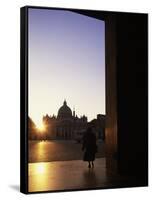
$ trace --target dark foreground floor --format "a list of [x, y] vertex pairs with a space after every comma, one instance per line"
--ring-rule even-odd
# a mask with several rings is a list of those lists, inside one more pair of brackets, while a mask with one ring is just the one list
[[106, 179], [105, 168], [105, 160], [103, 157], [102, 159], [98, 159], [95, 161], [95, 165], [94, 169], [88, 169], [87, 164], [87, 163], [80, 160], [70, 161], [51, 162], [31, 163], [29, 165], [29, 192], [40, 191], [57, 190], [78, 189], [94, 187], [98, 187], [105, 186], [107, 181]]
[[[81, 160], [83, 157], [83, 153], [81, 149], [82, 148], [82, 144], [75, 142], [77, 141], [69, 140], [53, 140], [51, 141], [29, 141], [29, 161], [30, 163], [37, 162], [42, 162], [57, 161], [76, 160]], [[100, 143], [98, 140], [98, 152], [96, 155], [97, 158], [104, 157], [105, 155], [105, 145], [104, 143], [100, 141]]]
[[106, 171], [105, 158], [100, 158], [95, 160], [95, 166], [92, 170], [87, 167], [87, 163], [80, 160], [66, 161], [51, 162], [31, 163], [28, 165], [29, 171], [29, 192], [47, 191], [66, 190], [84, 189], [101, 188], [108, 188], [128, 186], [136, 186], [136, 184], [133, 180], [128, 177], [121, 177], [118, 175], [111, 174], [110, 176], [106, 174]]

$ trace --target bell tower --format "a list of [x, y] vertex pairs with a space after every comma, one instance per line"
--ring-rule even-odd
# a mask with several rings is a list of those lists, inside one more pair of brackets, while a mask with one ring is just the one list
[[73, 117], [75, 117], [75, 106], [73, 109]]

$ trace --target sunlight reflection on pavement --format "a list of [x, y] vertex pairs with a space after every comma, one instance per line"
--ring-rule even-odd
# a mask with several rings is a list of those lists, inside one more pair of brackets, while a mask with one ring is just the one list
[[66, 161], [49, 162], [31, 163], [27, 166], [29, 166], [29, 192], [39, 191], [58, 190], [77, 189], [90, 188], [101, 187], [105, 185], [106, 183], [105, 162], [105, 158], [95, 159], [95, 165], [94, 169], [88, 169], [87, 164], [87, 162], [83, 162], [82, 160]]

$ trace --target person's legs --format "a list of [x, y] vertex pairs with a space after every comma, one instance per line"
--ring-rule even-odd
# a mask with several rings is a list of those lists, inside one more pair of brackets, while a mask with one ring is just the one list
[[92, 160], [92, 166], [94, 169], [94, 164]]
[[88, 164], [88, 168], [92, 168], [91, 167], [90, 161], [88, 161], [89, 165]]

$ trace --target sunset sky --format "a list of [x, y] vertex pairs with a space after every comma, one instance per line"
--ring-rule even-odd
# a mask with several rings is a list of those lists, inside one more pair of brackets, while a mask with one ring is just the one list
[[41, 122], [42, 118], [45, 114], [53, 115], [53, 114], [57, 115], [58, 110], [62, 105], [65, 98], [68, 105], [72, 110], [74, 106], [77, 115], [80, 116], [84, 114], [91, 120], [96, 117], [97, 113], [105, 114], [105, 25], [103, 21], [75, 13], [70, 11], [42, 9], [30, 9], [29, 10], [29, 86], [29, 115], [38, 126]]

